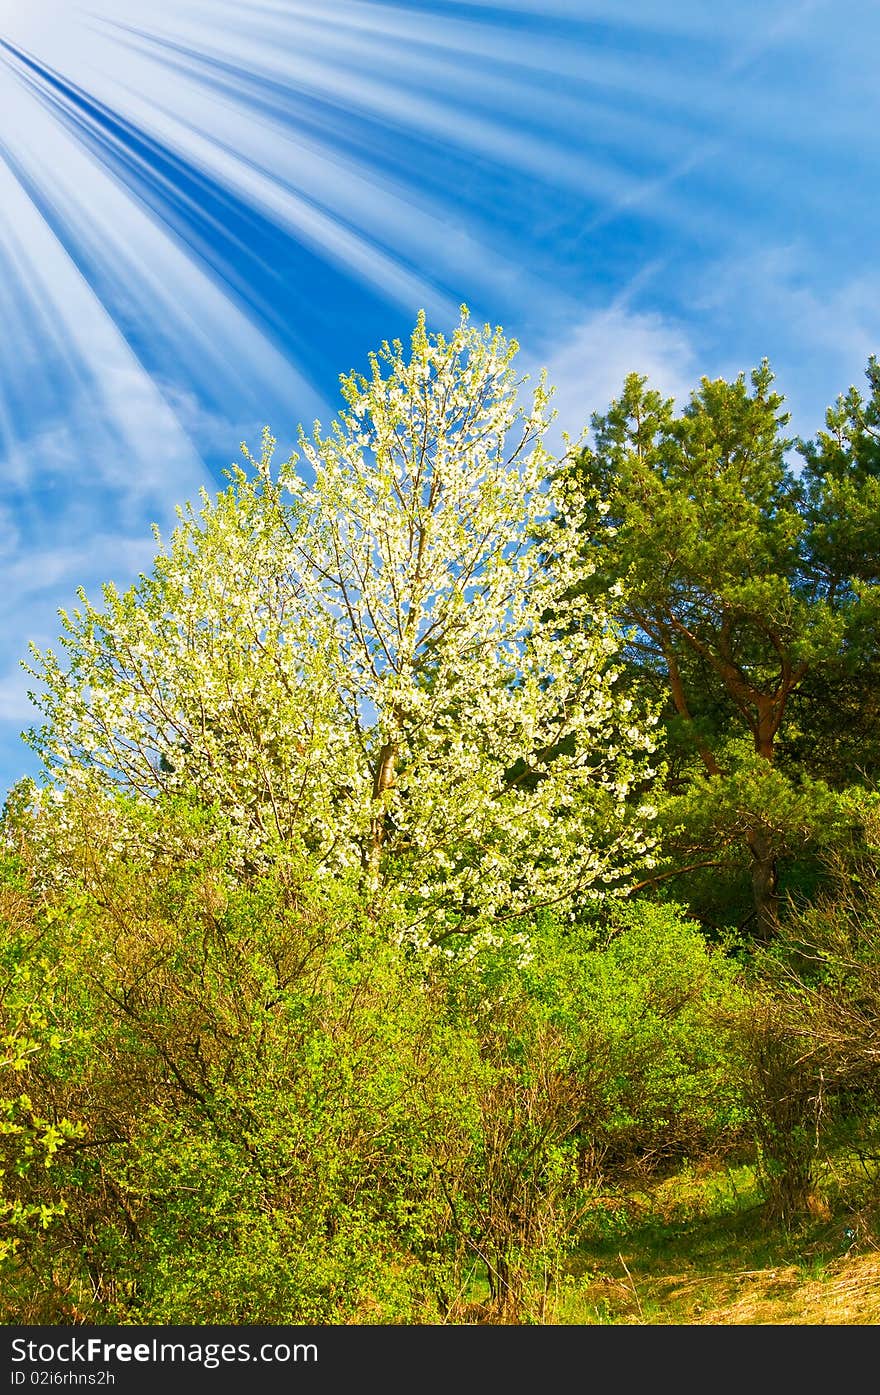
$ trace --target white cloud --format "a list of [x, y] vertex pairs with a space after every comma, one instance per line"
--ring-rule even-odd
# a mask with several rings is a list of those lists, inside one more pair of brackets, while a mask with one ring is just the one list
[[648, 377], [652, 386], [680, 401], [686, 401], [699, 376], [693, 346], [685, 327], [654, 312], [638, 312], [617, 301], [570, 328], [560, 343], [554, 344], [552, 355], [546, 361], [549, 382], [556, 387], [554, 402], [558, 412], [556, 429], [577, 438], [594, 411], [602, 412], [620, 392], [626, 375], [634, 371]]
[[620, 391], [627, 372], [645, 374], [653, 386], [682, 405], [703, 376], [732, 379], [755, 368], [764, 357], [769, 359], [791, 415], [790, 434], [811, 437], [823, 423], [826, 406], [853, 384], [866, 391], [864, 372], [869, 355], [880, 352], [880, 275], [871, 271], [823, 282], [801, 244], [765, 247], [760, 253], [712, 263], [690, 278], [687, 289], [688, 319], [633, 309], [624, 297], [571, 325], [543, 358], [531, 353], [529, 371], [545, 362], [550, 383], [557, 386], [555, 404], [559, 413], [554, 447], [563, 429], [575, 438], [587, 425], [593, 411], [603, 412]]
[[693, 297], [692, 306], [713, 328], [725, 376], [748, 370], [766, 356], [777, 375], [777, 388], [786, 395], [794, 432], [810, 437], [822, 424], [826, 407], [852, 384], [865, 389], [864, 369], [870, 354], [880, 352], [880, 276], [873, 269], [848, 276], [844, 267], [834, 280], [821, 275], [802, 243], [769, 246], [759, 253], [714, 264], [702, 273], [702, 291]]

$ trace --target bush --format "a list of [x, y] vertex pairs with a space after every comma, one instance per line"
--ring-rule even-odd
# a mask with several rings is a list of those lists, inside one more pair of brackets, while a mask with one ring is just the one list
[[719, 1009], [737, 1000], [736, 965], [720, 951], [709, 947], [697, 927], [675, 906], [636, 902], [619, 904], [592, 937], [557, 930], [547, 959], [534, 969], [554, 1018], [562, 1021], [578, 1046], [578, 1070], [592, 1102], [589, 1128], [582, 1133], [582, 1147], [601, 1171], [615, 1173], [632, 1165], [651, 1168], [730, 1145], [742, 1123], [742, 1103], [729, 1071], [730, 1036], [718, 1026]]
[[576, 1139], [582, 1178], [595, 1182], [633, 1167], [653, 1168], [712, 1149], [723, 1149], [739, 1137], [744, 1108], [730, 1069], [731, 1034], [719, 1024], [719, 1014], [740, 1000], [736, 963], [719, 950], [709, 947], [697, 927], [676, 906], [624, 901], [605, 914], [600, 924], [570, 925], [546, 917], [533, 929], [529, 951], [515, 963], [509, 935], [494, 959], [487, 953], [474, 963], [462, 1013], [492, 1035], [514, 1003], [530, 1026], [521, 1032], [520, 1050], [525, 1060], [542, 1031], [556, 1038], [556, 1067], [572, 1099], [568, 1112], [572, 1138]]
[[284, 847], [250, 865], [220, 811], [180, 797], [142, 805], [121, 797], [83, 810], [72, 796], [46, 811], [10, 811], [6, 838], [23, 868], [2, 951], [12, 973], [35, 976], [58, 1045], [26, 1062], [26, 1089], [36, 1119], [77, 1119], [84, 1132], [60, 1148], [49, 1184], [33, 1172], [18, 1181], [23, 1206], [59, 1205], [51, 1227], [9, 1257], [4, 1278], [9, 1310], [36, 1322], [255, 1323], [433, 1322], [462, 1320], [484, 1279], [490, 1294], [481, 1316], [502, 1321], [540, 1321], [592, 1189], [634, 1167], [654, 1168], [731, 1143], [743, 1117], [718, 1013], [737, 1002], [736, 967], [671, 906], [620, 904], [600, 929], [542, 920], [484, 941], [479, 953], [415, 954], [395, 922], [342, 880], [327, 882]]
[[813, 906], [791, 916], [772, 945], [754, 955], [751, 966], [751, 992], [735, 1025], [743, 1083], [772, 1213], [789, 1225], [808, 1208], [816, 1163], [846, 1142], [856, 1124], [862, 1147], [877, 1148], [880, 1096], [880, 892], [875, 849], [869, 845], [855, 858], [836, 855], [827, 867], [828, 888]]
[[[77, 808], [62, 808], [56, 830], [19, 812], [13, 829], [23, 859], [32, 866], [31, 893], [5, 928], [4, 954], [20, 974], [32, 973], [39, 956], [56, 966], [40, 987], [64, 1050], [27, 1063], [27, 1087], [39, 1117], [81, 1119], [85, 1135], [53, 1168], [64, 1205], [47, 1235], [10, 1258], [3, 1281], [9, 1311], [37, 1322], [258, 1323], [451, 1321], [464, 1309], [472, 1276], [485, 1264], [497, 1312], [509, 1320], [537, 1312], [568, 1230], [560, 1221], [576, 1194], [571, 1140], [582, 1112], [565, 1037], [520, 990], [506, 1002], [498, 984], [492, 1013], [461, 1016], [456, 968], [441, 957], [427, 963], [399, 945], [395, 927], [366, 912], [357, 892], [339, 881], [327, 886], [282, 849], [271, 864], [246, 873], [219, 812], [177, 799], [140, 807], [124, 800], [92, 813], [93, 838], [80, 838]], [[46, 1188], [24, 1179], [25, 1204], [37, 1204]]]

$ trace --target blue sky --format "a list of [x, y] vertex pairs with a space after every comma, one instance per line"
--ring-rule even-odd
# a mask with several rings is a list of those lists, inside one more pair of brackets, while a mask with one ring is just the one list
[[88, 0], [0, 0], [0, 791], [36, 767], [18, 734], [36, 719], [19, 664], [28, 642], [55, 643], [59, 608], [111, 578], [126, 585], [154, 555], [150, 523], [169, 528], [175, 504], [218, 485], [242, 438], [256, 445], [264, 423], [288, 446], [297, 426], [337, 410], [337, 380], [383, 338], [406, 334], [420, 306], [434, 329], [451, 329], [460, 302], [518, 337], [526, 366], [548, 366], [563, 424], [575, 433], [635, 369], [679, 397], [703, 374], [730, 376], [768, 356], [802, 434], [814, 433], [830, 400], [862, 377], [869, 353], [880, 350], [880, 101], [876, 76], [880, 12], [874, 0], [626, 0], [442, 0]]

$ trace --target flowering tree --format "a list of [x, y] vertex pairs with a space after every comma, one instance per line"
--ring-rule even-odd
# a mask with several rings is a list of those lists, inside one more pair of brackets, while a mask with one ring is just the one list
[[357, 867], [371, 893], [392, 887], [408, 908], [411, 934], [434, 941], [577, 897], [618, 880], [648, 855], [648, 805], [633, 815], [632, 791], [650, 772], [651, 740], [615, 687], [616, 636], [595, 597], [580, 624], [560, 636], [548, 620], [565, 577], [543, 571], [536, 536], [554, 502], [545, 481], [550, 392], [542, 378], [525, 406], [513, 362], [518, 347], [498, 330], [472, 328], [465, 312], [451, 338], [429, 334], [420, 315], [407, 350], [398, 340], [371, 356], [369, 374], [342, 378], [343, 408], [328, 433], [300, 434], [300, 452], [276, 469], [268, 433], [261, 458], [234, 472], [227, 491], [186, 512], [152, 571], [123, 596], [108, 586], [101, 611], [88, 603], [65, 619], [64, 656], [35, 654], [47, 723], [30, 738], [59, 781], [122, 783], [144, 796], [185, 786], [225, 805], [252, 843], [293, 842], [328, 872]]

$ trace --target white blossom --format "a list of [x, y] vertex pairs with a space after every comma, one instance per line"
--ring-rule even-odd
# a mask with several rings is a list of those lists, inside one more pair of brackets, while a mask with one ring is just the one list
[[162, 789], [192, 788], [223, 805], [253, 847], [269, 847], [279, 839], [303, 848], [324, 874], [360, 866], [369, 894], [391, 893], [405, 912], [412, 943], [452, 950], [469, 931], [469, 954], [506, 923], [544, 904], [568, 904], [616, 881], [616, 869], [649, 852], [652, 807], [644, 802], [634, 820], [627, 800], [655, 744], [614, 685], [619, 638], [602, 608], [576, 600], [563, 629], [548, 620], [575, 575], [575, 534], [560, 512], [552, 580], [541, 564], [539, 530], [556, 508], [544, 439], [551, 417], [551, 391], [541, 378], [526, 401], [513, 364], [517, 346], [491, 327], [473, 328], [465, 313], [450, 338], [429, 335], [420, 316], [407, 349], [398, 340], [371, 356], [369, 373], [341, 379], [344, 406], [328, 431], [301, 432], [298, 453], [276, 469], [268, 432], [261, 457], [233, 471], [228, 489], [179, 512], [179, 524], [148, 575], [123, 595], [107, 585], [100, 608], [81, 595], [81, 608], [64, 619], [63, 657], [34, 653], [47, 723], [32, 739], [57, 779], [68, 784], [81, 772], [152, 799]]

